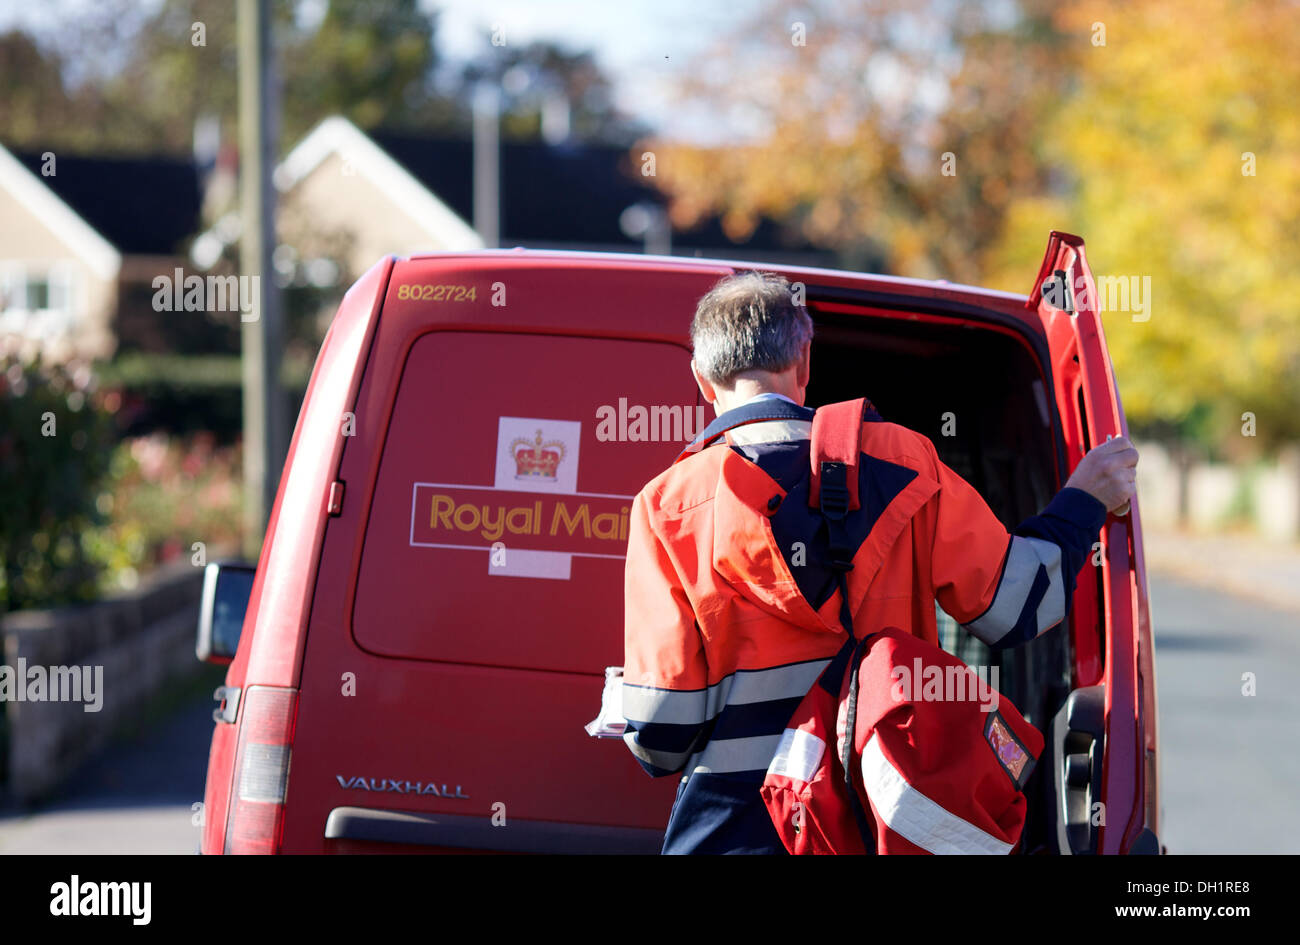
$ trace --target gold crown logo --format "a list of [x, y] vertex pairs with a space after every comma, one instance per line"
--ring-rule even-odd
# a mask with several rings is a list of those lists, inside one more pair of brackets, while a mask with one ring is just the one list
[[516, 438], [509, 446], [516, 463], [516, 479], [555, 479], [557, 468], [565, 454], [565, 447], [562, 441], [556, 440], [544, 442], [542, 432], [539, 428], [534, 439]]

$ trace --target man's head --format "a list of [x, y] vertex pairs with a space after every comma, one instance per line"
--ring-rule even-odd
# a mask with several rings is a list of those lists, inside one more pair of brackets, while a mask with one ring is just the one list
[[699, 302], [691, 327], [694, 357], [690, 366], [703, 395], [719, 414], [761, 392], [783, 393], [801, 405], [809, 378], [809, 351], [814, 326], [805, 308], [794, 301], [793, 288], [785, 278], [771, 273], [747, 271], [721, 279]]

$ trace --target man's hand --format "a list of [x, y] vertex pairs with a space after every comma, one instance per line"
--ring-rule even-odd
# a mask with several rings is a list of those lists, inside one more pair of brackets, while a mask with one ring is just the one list
[[1103, 503], [1109, 512], [1118, 515], [1128, 514], [1131, 501], [1135, 494], [1136, 470], [1138, 452], [1125, 437], [1116, 437], [1096, 446], [1085, 455], [1067, 482], [1065, 486], [1077, 488], [1087, 492]]

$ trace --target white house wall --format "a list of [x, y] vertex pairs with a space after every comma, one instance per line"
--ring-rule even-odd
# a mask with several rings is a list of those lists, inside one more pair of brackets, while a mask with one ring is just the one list
[[105, 279], [101, 266], [93, 266], [0, 181], [0, 285], [4, 284], [7, 271], [11, 283], [15, 272], [25, 276], [52, 273], [66, 281], [69, 293], [66, 325], [57, 316], [26, 313], [11, 300], [8, 307], [0, 300], [0, 335], [28, 352], [38, 349], [49, 359], [59, 361], [71, 358], [98, 358], [110, 356], [116, 344], [109, 326], [117, 299], [117, 274]]

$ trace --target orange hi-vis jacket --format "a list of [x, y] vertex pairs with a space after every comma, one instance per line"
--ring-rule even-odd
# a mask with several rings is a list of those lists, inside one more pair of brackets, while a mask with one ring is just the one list
[[[791, 716], [845, 640], [837, 576], [829, 561], [826, 521], [809, 503], [811, 410], [780, 399], [752, 401], [718, 417], [668, 469], [645, 486], [632, 503], [625, 578], [624, 740], [651, 776], [684, 773], [665, 836], [664, 852], [785, 852], [759, 790]], [[1009, 534], [976, 491], [941, 461], [927, 437], [881, 419], [868, 402], [862, 417], [856, 507], [843, 521], [853, 553], [847, 606], [858, 638], [894, 626], [937, 644], [934, 601], [970, 632], [993, 648], [1021, 644], [1058, 624], [1066, 614], [1074, 583], [1106, 514], [1100, 502], [1080, 490], [1065, 487], [1044, 510]]]

